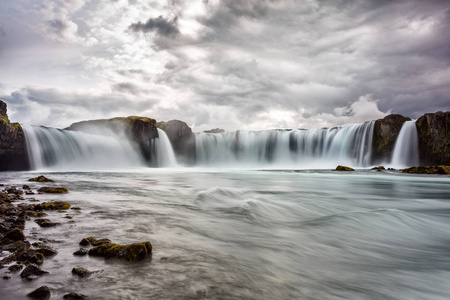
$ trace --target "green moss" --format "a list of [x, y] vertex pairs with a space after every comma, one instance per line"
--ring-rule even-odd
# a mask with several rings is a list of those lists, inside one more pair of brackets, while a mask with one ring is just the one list
[[67, 202], [60, 201], [56, 201], [54, 202], [45, 202], [40, 204], [44, 210], [66, 210], [70, 208], [70, 204]]
[[405, 169], [399, 170], [403, 173], [416, 174], [435, 174], [446, 175], [450, 175], [450, 166], [445, 166], [442, 165], [438, 166], [425, 166], [413, 167]]
[[335, 170], [336, 171], [354, 171], [354, 169], [346, 166], [338, 165]]
[[124, 259], [131, 262], [138, 261], [145, 259], [152, 251], [152, 244], [148, 241], [146, 242], [138, 243], [127, 245], [122, 245], [110, 243], [104, 244], [93, 248], [89, 250], [88, 254], [91, 256], [95, 256], [107, 258], [113, 258]]
[[43, 193], [68, 193], [68, 189], [64, 187], [42, 187], [38, 189], [38, 192]]
[[41, 212], [27, 211], [27, 216], [36, 218], [40, 218], [48, 215], [44, 212]]
[[69, 215], [66, 215], [65, 218], [68, 219], [73, 219], [73, 217]]
[[54, 182], [54, 181], [42, 175], [39, 176], [34, 178], [31, 178], [27, 181], [34, 182]]

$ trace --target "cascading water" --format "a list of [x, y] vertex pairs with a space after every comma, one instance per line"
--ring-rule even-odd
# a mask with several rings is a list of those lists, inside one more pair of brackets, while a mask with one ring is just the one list
[[198, 165], [235, 166], [253, 166], [270, 165], [278, 167], [313, 168], [334, 167], [338, 164], [345, 164], [357, 167], [365, 167], [370, 166], [374, 121], [358, 125], [349, 125], [324, 129], [302, 130], [238, 131], [218, 134], [206, 133], [200, 133], [196, 135], [196, 156]]
[[140, 155], [128, 140], [106, 136], [94, 135], [81, 132], [56, 129], [44, 127], [27, 126], [23, 126], [24, 131], [27, 144], [27, 148], [32, 169], [59, 169], [86, 170], [112, 168], [118, 168], [138, 166], [143, 166], [143, 161]]
[[167, 135], [163, 130], [159, 129], [157, 129], [159, 138], [155, 139], [156, 150], [157, 164], [158, 167], [176, 167], [177, 163], [173, 148], [172, 147], [169, 139]]
[[419, 164], [418, 137], [416, 125], [416, 120], [412, 121], [406, 121], [403, 125], [398, 136], [395, 144], [391, 162], [391, 166], [398, 168], [403, 168], [407, 167], [418, 166]]

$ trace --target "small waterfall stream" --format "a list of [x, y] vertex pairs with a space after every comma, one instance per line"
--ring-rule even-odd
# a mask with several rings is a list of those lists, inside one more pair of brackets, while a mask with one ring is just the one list
[[391, 162], [391, 165], [396, 168], [403, 168], [407, 167], [418, 166], [419, 164], [418, 137], [416, 125], [416, 120], [412, 121], [408, 121], [404, 123], [401, 129], [398, 137], [395, 144]]

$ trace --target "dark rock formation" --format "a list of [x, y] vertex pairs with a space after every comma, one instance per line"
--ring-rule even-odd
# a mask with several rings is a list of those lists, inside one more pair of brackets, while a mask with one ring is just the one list
[[159, 136], [156, 127], [156, 120], [145, 117], [130, 116], [128, 117], [120, 117], [109, 119], [104, 119], [78, 122], [69, 126], [66, 130], [71, 130], [82, 131], [88, 133], [101, 135], [122, 134], [127, 137], [139, 147], [142, 155], [149, 165], [151, 165], [155, 154], [153, 139]]
[[54, 180], [52, 180], [42, 175], [39, 176], [34, 178], [31, 178], [27, 181], [34, 182], [54, 182]]
[[37, 190], [40, 193], [67, 193], [68, 191], [68, 189], [63, 187], [42, 187]]
[[450, 111], [445, 112], [428, 113], [422, 116], [416, 121], [416, 125], [418, 132], [419, 145], [420, 165], [450, 165]]
[[184, 122], [177, 120], [173, 120], [166, 122], [159, 122], [155, 125], [160, 129], [163, 130], [167, 135], [171, 143], [175, 153], [177, 157], [178, 162], [184, 163], [189, 165], [195, 163], [195, 136], [193, 133], [191, 128]]
[[224, 133], [225, 131], [225, 130], [218, 128], [213, 129], [204, 131], [204, 133]]
[[63, 298], [63, 299], [74, 300], [81, 300], [86, 299], [89, 297], [86, 295], [73, 292], [64, 295]]
[[380, 119], [376, 120], [374, 125], [374, 129], [372, 151], [372, 161], [374, 164], [386, 161], [390, 161], [392, 155], [396, 140], [402, 127], [404, 122], [412, 120], [410, 118], [406, 117], [396, 114], [392, 114]]
[[46, 286], [42, 286], [26, 295], [29, 297], [35, 299], [46, 299], [50, 298], [51, 292], [50, 288]]
[[425, 166], [413, 167], [405, 169], [403, 169], [399, 170], [403, 173], [418, 174], [435, 174], [446, 175], [450, 175], [450, 166], [446, 166], [440, 165], [442, 166]]
[[25, 240], [25, 236], [22, 231], [18, 228], [16, 228], [12, 230], [5, 235], [5, 238], [9, 239], [13, 241], [23, 241]]
[[35, 221], [39, 226], [44, 227], [53, 227], [60, 224], [61, 223], [52, 222], [51, 220], [47, 219], [35, 219]]
[[110, 243], [103, 244], [90, 249], [88, 253], [91, 256], [97, 256], [107, 258], [113, 258], [124, 259], [132, 262], [142, 260], [152, 253], [152, 245], [148, 240], [147, 242], [138, 243], [127, 245], [122, 245]]
[[0, 100], [0, 171], [15, 170], [28, 170], [30, 166], [26, 146], [25, 138], [23, 130], [20, 124], [16, 123], [10, 123], [7, 113], [7, 104]]
[[33, 264], [29, 264], [21, 273], [20, 276], [23, 278], [27, 278], [33, 276], [37, 276], [48, 273], [48, 272], [42, 270], [37, 266]]
[[350, 167], [339, 165], [338, 165], [335, 170], [336, 171], [354, 171], [354, 169]]
[[85, 268], [79, 267], [75, 268], [73, 268], [71, 272], [72, 272], [72, 274], [76, 275], [81, 278], [90, 276], [93, 272]]
[[88, 254], [88, 249], [84, 248], [80, 248], [80, 249], [74, 252], [73, 255], [78, 256], [84, 256]]

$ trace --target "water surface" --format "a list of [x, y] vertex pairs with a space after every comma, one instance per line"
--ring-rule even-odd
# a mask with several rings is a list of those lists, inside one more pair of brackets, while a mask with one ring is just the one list
[[[219, 170], [186, 168], [177, 170], [163, 169], [140, 169], [118, 172], [44, 173], [71, 191], [66, 195], [34, 195], [39, 200], [63, 200], [82, 208], [81, 212], [68, 210], [75, 223], [65, 218], [66, 213], [50, 213], [48, 219], [64, 223], [56, 228], [40, 228], [31, 220], [27, 222], [26, 233], [30, 241], [44, 236], [60, 254], [45, 261], [41, 268], [51, 273], [31, 282], [23, 281], [15, 273], [10, 280], [0, 280], [1, 299], [21, 299], [27, 292], [45, 284], [54, 289], [52, 298], [59, 299], [66, 293], [73, 291], [89, 295], [91, 299], [450, 299], [450, 176], [420, 176], [362, 171], [351, 173], [311, 170], [296, 171], [270, 170]], [[81, 239], [88, 236], [106, 237], [117, 243], [124, 244], [150, 240], [154, 248], [153, 258], [137, 263], [73, 256]], [[25, 172], [5, 172], [0, 175], [2, 183], [22, 185], [37, 173]], [[71, 268], [81, 266], [98, 271], [86, 280], [71, 275]], [[43, 184], [31, 183], [33, 190]]]

